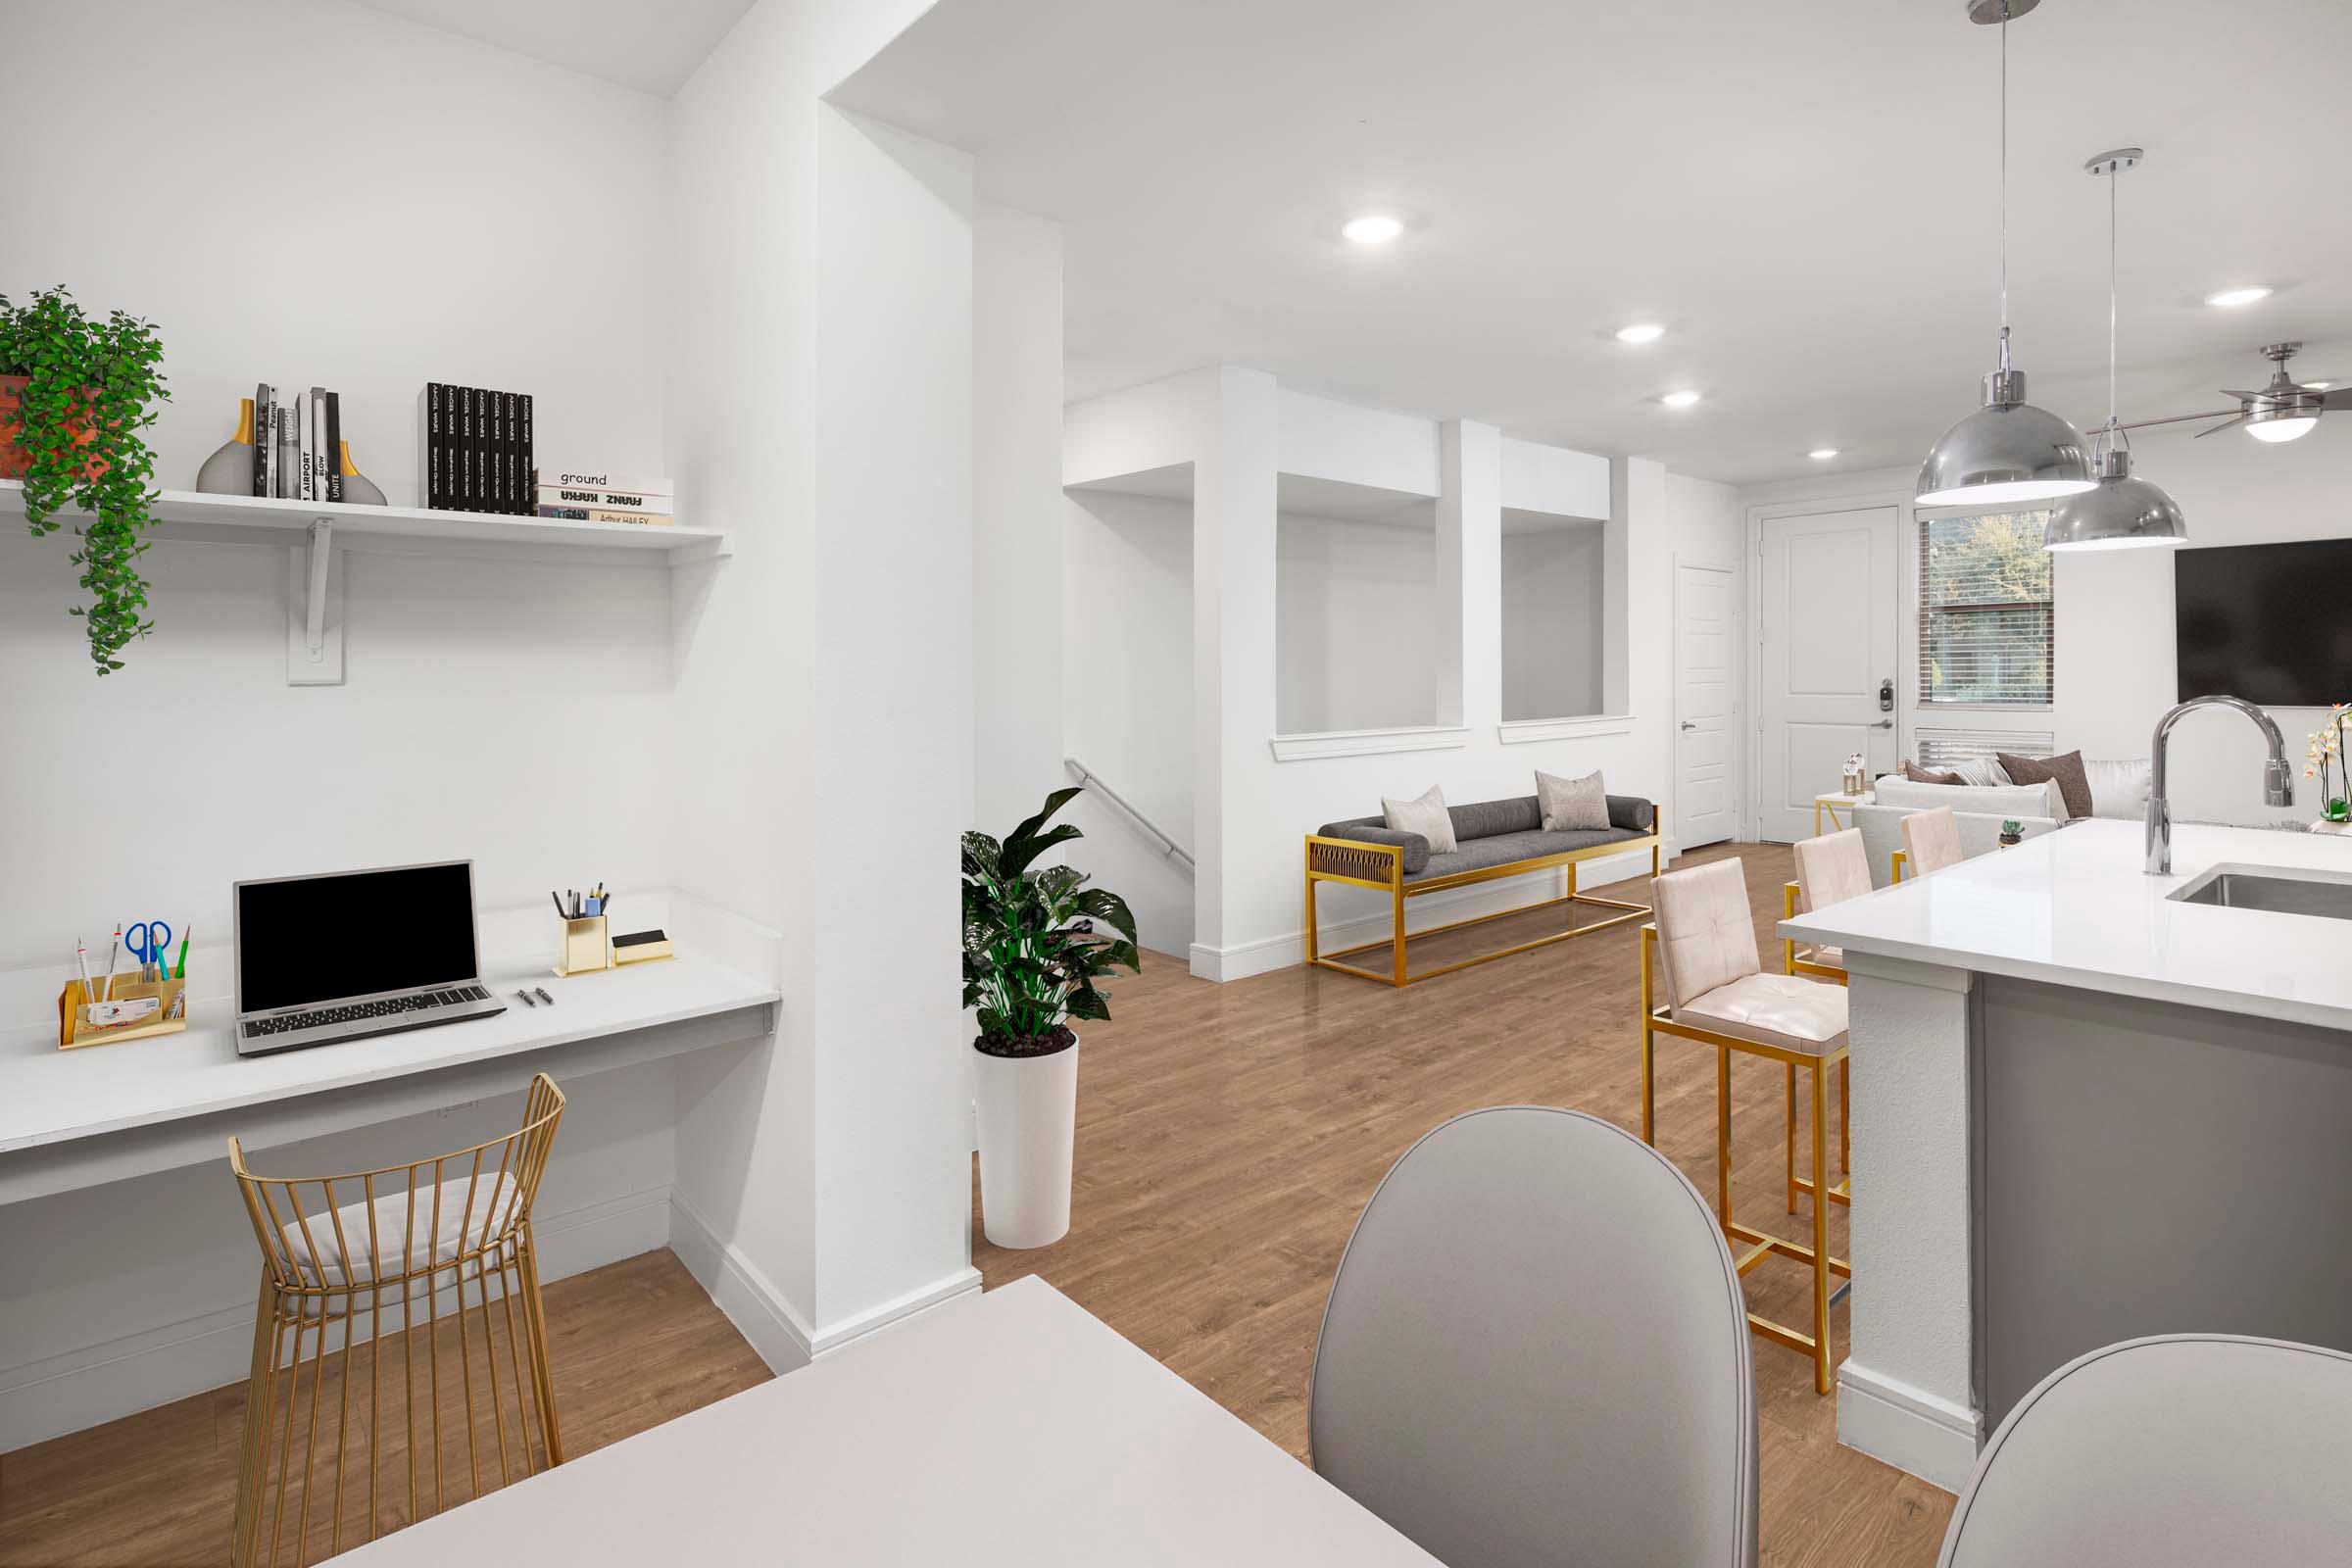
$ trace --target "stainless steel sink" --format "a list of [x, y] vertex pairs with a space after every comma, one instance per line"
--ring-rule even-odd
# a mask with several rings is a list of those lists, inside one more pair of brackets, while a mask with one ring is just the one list
[[2173, 901], [2235, 908], [2280, 912], [2352, 920], [2352, 874], [2291, 867], [2222, 864], [2210, 868], [2168, 896]]

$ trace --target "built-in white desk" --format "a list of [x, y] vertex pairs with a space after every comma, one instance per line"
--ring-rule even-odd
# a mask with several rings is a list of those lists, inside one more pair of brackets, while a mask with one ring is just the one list
[[[184, 1033], [69, 1051], [58, 1050], [55, 1020], [0, 1032], [0, 1203], [221, 1157], [230, 1132], [256, 1150], [518, 1089], [542, 1068], [561, 1079], [765, 1034], [779, 991], [689, 950], [673, 959], [567, 978], [554, 977], [545, 962], [510, 962], [489, 967], [481, 979], [510, 1008], [499, 1016], [252, 1057], [237, 1056], [227, 997], [200, 1001]], [[525, 985], [545, 987], [555, 1004], [528, 1007], [513, 994]]]
[[1432, 1567], [1436, 1559], [1039, 1279], [1029, 1278], [935, 1310], [823, 1360], [386, 1537], [343, 1558], [357, 1568], [441, 1568], [450, 1563], [551, 1561], [578, 1568], [664, 1563], [1102, 1565]]
[[[420, 1157], [511, 1130], [530, 1076], [547, 1070], [572, 1099], [541, 1205], [543, 1268], [548, 1279], [662, 1245], [669, 1236], [675, 1102], [664, 1059], [719, 1047], [749, 1049], [774, 1032], [782, 949], [776, 934], [687, 896], [646, 892], [628, 900], [620, 928], [663, 927], [677, 944], [677, 957], [566, 978], [551, 973], [558, 929], [547, 907], [482, 911], [478, 921], [484, 982], [509, 1007], [498, 1016], [246, 1058], [234, 1052], [230, 954], [224, 945], [196, 948], [189, 960], [190, 1026], [184, 1033], [60, 1051], [55, 1002], [67, 968], [0, 973], [0, 1451], [237, 1379], [249, 1354], [254, 1245], [226, 1170], [225, 1138], [238, 1135], [263, 1170], [309, 1175]], [[514, 992], [543, 986], [555, 1003], [530, 1008]]]

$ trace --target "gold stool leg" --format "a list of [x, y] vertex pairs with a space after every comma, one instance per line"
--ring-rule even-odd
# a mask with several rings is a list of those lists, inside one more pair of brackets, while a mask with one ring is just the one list
[[1839, 1170], [1850, 1173], [1850, 1056], [1839, 1062]]
[[1813, 1269], [1814, 1285], [1813, 1331], [1815, 1342], [1815, 1376], [1817, 1396], [1831, 1393], [1832, 1357], [1830, 1319], [1830, 1258], [1827, 1217], [1830, 1206], [1826, 1140], [1826, 1076], [1823, 1063], [1817, 1060], [1810, 1066], [1813, 1200]]
[[525, 1281], [525, 1299], [532, 1366], [531, 1373], [539, 1404], [550, 1468], [564, 1463], [564, 1457], [549, 1357], [548, 1339], [541, 1287], [536, 1268], [535, 1244], [526, 1226], [519, 1257]]
[[1731, 1143], [1730, 1050], [1720, 1045], [1717, 1049], [1718, 1060], [1717, 1103], [1718, 1113], [1718, 1161], [1719, 1217], [1728, 1237], [1733, 1218], [1731, 1196]]
[[1786, 1206], [1788, 1213], [1796, 1213], [1797, 1180], [1795, 1174], [1795, 1162], [1797, 1152], [1797, 1092], [1796, 1069], [1793, 1063], [1786, 1063], [1785, 1080]]
[[1408, 984], [1404, 902], [1400, 883], [1393, 893], [1394, 922], [1393, 950], [1394, 956], [1394, 985], [1400, 988]]

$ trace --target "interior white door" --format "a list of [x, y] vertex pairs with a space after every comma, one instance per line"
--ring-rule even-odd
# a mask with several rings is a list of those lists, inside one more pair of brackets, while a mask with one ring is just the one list
[[1729, 566], [1677, 561], [1675, 587], [1675, 660], [1676, 779], [1675, 811], [1668, 828], [1681, 848], [1687, 849], [1730, 839], [1737, 831], [1733, 662], [1735, 626], [1734, 572]]
[[1899, 758], [1896, 693], [1898, 631], [1897, 510], [1892, 506], [1764, 519], [1759, 563], [1757, 815], [1759, 839], [1786, 843], [1812, 836], [1814, 797], [1837, 791], [1844, 759], [1860, 751], [1872, 775], [1894, 768]]

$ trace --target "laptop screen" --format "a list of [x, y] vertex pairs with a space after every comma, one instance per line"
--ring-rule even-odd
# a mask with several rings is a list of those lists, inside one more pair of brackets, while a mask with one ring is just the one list
[[470, 861], [239, 883], [235, 889], [237, 1005], [242, 1014], [470, 981], [478, 975]]

